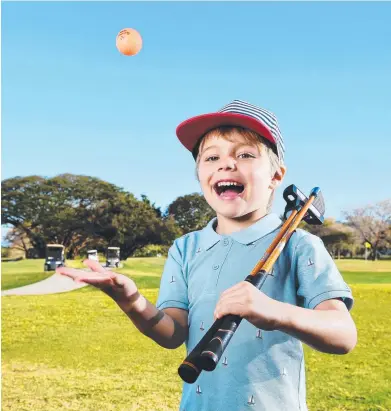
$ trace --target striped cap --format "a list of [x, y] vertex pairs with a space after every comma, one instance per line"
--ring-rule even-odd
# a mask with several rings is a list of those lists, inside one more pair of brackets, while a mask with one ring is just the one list
[[205, 114], [193, 117], [183, 122], [177, 127], [176, 132], [177, 136], [181, 142], [193, 155], [196, 158], [200, 141], [203, 136], [209, 131], [220, 126], [237, 126], [249, 129], [257, 133], [268, 140], [276, 146], [278, 157], [282, 163], [284, 159], [285, 148], [283, 140], [278, 124], [276, 116], [272, 113], [266, 110], [241, 100], [235, 100], [214, 113]]

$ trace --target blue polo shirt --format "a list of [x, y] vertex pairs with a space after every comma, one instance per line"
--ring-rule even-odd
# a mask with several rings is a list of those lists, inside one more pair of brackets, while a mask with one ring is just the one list
[[[184, 383], [180, 411], [243, 411], [247, 410], [266, 411], [307, 411], [303, 349], [299, 340], [279, 331], [263, 331], [243, 319], [215, 370], [211, 372], [203, 371], [194, 384]], [[213, 324], [213, 313], [219, 297], [223, 291], [244, 280], [262, 256], [278, 232], [282, 222], [276, 214], [269, 214], [247, 228], [227, 235], [220, 235], [213, 230], [217, 219], [212, 219], [204, 229], [187, 234], [176, 240], [169, 251], [162, 278], [157, 304], [158, 309], [173, 307], [187, 310], [189, 314], [189, 336], [185, 343], [188, 354]], [[261, 291], [277, 300], [313, 310], [320, 302], [334, 298], [342, 298], [348, 308], [352, 308], [353, 298], [350, 289], [344, 281], [335, 264], [319, 238], [299, 228], [292, 236], [274, 266], [272, 276], [268, 276]]]

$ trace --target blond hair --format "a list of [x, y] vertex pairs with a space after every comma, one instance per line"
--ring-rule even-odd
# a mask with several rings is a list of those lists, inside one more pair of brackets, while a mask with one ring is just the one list
[[[198, 182], [199, 180], [198, 171], [200, 159], [200, 154], [206, 142], [213, 137], [220, 137], [233, 143], [234, 139], [231, 132], [235, 131], [243, 137], [246, 143], [257, 146], [261, 152], [264, 150], [269, 158], [271, 166], [270, 171], [272, 178], [284, 163], [279, 158], [277, 154], [276, 147], [270, 141], [251, 130], [236, 126], [221, 126], [207, 132], [199, 141], [195, 148], [197, 150], [196, 163], [196, 177]], [[274, 189], [270, 196], [267, 206], [267, 213], [270, 213], [274, 197]]]

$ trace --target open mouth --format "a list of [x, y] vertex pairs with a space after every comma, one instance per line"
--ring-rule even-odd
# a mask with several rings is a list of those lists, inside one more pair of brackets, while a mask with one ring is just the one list
[[214, 185], [214, 189], [218, 196], [225, 199], [233, 199], [239, 196], [244, 190], [244, 185], [238, 182], [234, 181], [222, 181], [218, 182]]

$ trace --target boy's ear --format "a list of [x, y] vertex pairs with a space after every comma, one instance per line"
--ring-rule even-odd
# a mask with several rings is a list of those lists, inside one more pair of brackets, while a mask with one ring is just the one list
[[286, 167], [283, 165], [281, 165], [275, 172], [273, 177], [269, 186], [272, 190], [276, 189], [282, 182], [286, 172]]
[[196, 165], [195, 174], [196, 179], [199, 183], [200, 181], [198, 171], [198, 165]]

